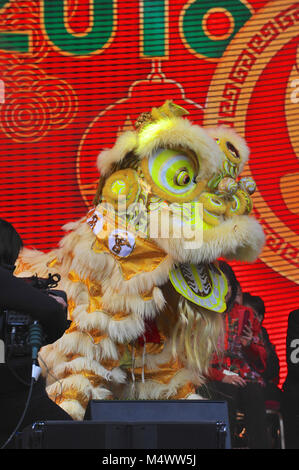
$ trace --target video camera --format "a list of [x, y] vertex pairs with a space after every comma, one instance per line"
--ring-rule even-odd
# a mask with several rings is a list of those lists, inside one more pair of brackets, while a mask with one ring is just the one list
[[[5, 356], [10, 358], [27, 356], [31, 355], [33, 343], [40, 344], [40, 347], [47, 344], [47, 334], [42, 329], [38, 322], [37, 322], [29, 315], [21, 312], [5, 309], [0, 314], [0, 340], [2, 339], [5, 345]], [[20, 278], [25, 282], [47, 294], [60, 297], [67, 303], [67, 297], [65, 292], [54, 288], [57, 286], [61, 278], [59, 274], [49, 274], [47, 278], [40, 278], [36, 275], [28, 278]]]

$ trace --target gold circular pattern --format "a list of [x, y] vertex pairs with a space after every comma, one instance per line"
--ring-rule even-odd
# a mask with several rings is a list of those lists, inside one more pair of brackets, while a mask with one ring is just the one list
[[103, 188], [102, 195], [104, 200], [114, 206], [114, 208], [118, 208], [124, 201], [126, 207], [127, 207], [136, 201], [140, 192], [137, 173], [131, 169], [124, 169], [116, 172], [111, 175], [107, 179]]

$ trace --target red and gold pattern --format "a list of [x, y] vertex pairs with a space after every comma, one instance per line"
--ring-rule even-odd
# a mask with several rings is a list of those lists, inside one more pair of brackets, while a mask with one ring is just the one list
[[72, 87], [67, 82], [56, 77], [47, 75], [44, 71], [35, 65], [21, 64], [23, 65], [13, 65], [5, 70], [2, 76], [5, 84], [5, 90], [6, 100], [0, 107], [0, 123], [1, 129], [11, 141], [21, 142], [36, 142], [41, 140], [47, 135], [50, 130], [58, 130], [66, 128], [72, 122], [76, 115], [77, 111], [77, 98]]
[[[292, 93], [297, 96], [293, 83], [298, 77], [295, 54], [298, 47], [298, 1], [250, 0], [246, 2], [252, 15], [236, 36], [232, 34], [229, 45], [222, 55], [211, 61], [187, 48], [182, 32], [182, 19], [191, 2], [184, 0], [169, 0], [167, 12], [167, 60], [163, 60], [163, 72], [147, 78], [152, 68], [152, 62], [141, 55], [142, 32], [138, 28], [140, 16], [139, 2], [118, 2], [114, 20], [117, 27], [112, 41], [104, 51], [88, 56], [63, 55], [47, 38], [43, 21], [44, 0], [9, 0], [1, 3], [0, 32], [27, 33], [29, 48], [25, 53], [0, 48], [1, 79], [5, 87], [5, 103], [0, 104], [1, 173], [7, 175], [2, 181], [0, 208], [2, 217], [12, 221], [22, 235], [26, 244], [47, 250], [54, 247], [62, 236], [61, 225], [84, 215], [96, 188], [98, 174], [94, 168], [96, 156], [102, 147], [110, 146], [119, 130], [130, 127], [134, 121], [133, 109], [137, 102], [159, 105], [166, 95], [179, 96], [181, 105], [197, 111], [195, 122], [223, 122], [235, 125], [248, 140], [252, 153], [250, 166], [246, 170], [259, 184], [254, 197], [255, 209], [267, 234], [267, 246], [256, 266], [236, 267], [244, 288], [262, 296], [266, 304], [266, 323], [280, 356], [282, 380], [285, 374], [284, 337], [288, 312], [297, 306], [298, 260], [298, 226], [296, 197], [298, 178], [298, 133], [296, 120], [298, 104], [288, 99]], [[226, 10], [221, 12], [208, 12], [204, 20], [205, 33], [214, 43], [230, 34], [235, 21], [234, 14]], [[89, 24], [88, 2], [84, 0], [67, 0], [70, 27], [79, 34], [84, 34]], [[136, 95], [129, 93], [136, 81], [141, 84]], [[269, 181], [263, 177], [270, 172]]]

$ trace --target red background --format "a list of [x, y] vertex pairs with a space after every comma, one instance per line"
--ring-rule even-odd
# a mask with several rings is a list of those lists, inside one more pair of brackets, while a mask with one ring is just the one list
[[[193, 120], [200, 124], [203, 119], [203, 112], [198, 105], [204, 107], [210, 83], [218, 63], [195, 55], [186, 48], [179, 33], [179, 17], [186, 0], [169, 0], [169, 56], [160, 62], [165, 79], [157, 85], [149, 75], [152, 70], [152, 60], [141, 57], [140, 50], [141, 33], [139, 11], [140, 1], [117, 1], [117, 22], [115, 35], [110, 45], [103, 52], [83, 57], [63, 54], [50, 43], [43, 31], [41, 19], [41, 0], [11, 0], [1, 9], [0, 31], [18, 31], [28, 30], [32, 32], [33, 46], [31, 53], [6, 52], [0, 45], [1, 77], [5, 85], [5, 102], [0, 108], [1, 217], [11, 221], [23, 238], [26, 246], [46, 251], [56, 246], [63, 235], [61, 228], [66, 222], [80, 218], [86, 213], [98, 175], [95, 169], [95, 158], [102, 148], [112, 145], [118, 130], [122, 128], [127, 120], [134, 120], [138, 114], [171, 98], [189, 110]], [[282, 219], [298, 233], [298, 218], [291, 217], [278, 192], [273, 179], [268, 179], [268, 173], [283, 170], [286, 164], [283, 155], [290, 155], [291, 148], [286, 147], [288, 134], [285, 122], [279, 139], [273, 140], [273, 124], [267, 100], [256, 92], [250, 105], [248, 132], [249, 145], [253, 148], [251, 169], [266, 198]], [[298, 284], [277, 273], [259, 259], [254, 265], [234, 265], [243, 289], [264, 298], [266, 308], [265, 324], [280, 357], [282, 383], [286, 374], [285, 353], [285, 337], [288, 313], [298, 307]], [[88, 0], [69, 0], [71, 15], [69, 22], [74, 31], [83, 32], [88, 24]], [[281, 73], [276, 76], [276, 90], [283, 89], [290, 66], [284, 55], [284, 62], [277, 56]], [[269, 164], [263, 151], [266, 147], [271, 155], [271, 146], [282, 146], [282, 158]], [[215, 35], [225, 32], [225, 24], [219, 23], [219, 15], [210, 25]], [[251, 0], [253, 14], [271, 2]], [[292, 57], [298, 44], [298, 37], [289, 52]], [[298, 160], [292, 155], [293, 169], [298, 170]], [[265, 88], [270, 87], [271, 81], [259, 84]], [[257, 116], [261, 124], [257, 133]], [[179, 84], [186, 92], [183, 97]], [[276, 104], [283, 106], [278, 97]]]

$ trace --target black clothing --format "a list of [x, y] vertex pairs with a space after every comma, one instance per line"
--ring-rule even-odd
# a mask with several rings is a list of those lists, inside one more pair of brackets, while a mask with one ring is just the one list
[[[29, 387], [24, 386], [8, 369], [5, 365], [0, 365], [1, 386], [0, 393], [0, 448], [5, 443], [15, 429], [24, 411], [29, 391]], [[44, 379], [40, 378], [34, 385], [32, 395], [28, 409], [21, 426], [19, 432], [23, 430], [26, 426], [30, 425], [37, 421], [54, 420], [72, 420], [72, 418], [60, 407], [51, 400], [46, 393]], [[15, 441], [14, 438], [6, 448], [11, 449], [15, 448]], [[31, 369], [29, 375], [28, 381], [30, 381]]]
[[271, 406], [270, 402], [277, 402], [280, 406], [282, 396], [282, 392], [278, 386], [280, 369], [279, 359], [276, 352], [275, 347], [270, 341], [270, 339], [267, 330], [262, 325], [261, 331], [263, 342], [264, 343], [267, 355], [266, 366], [265, 371], [261, 374], [265, 382], [265, 386], [264, 390], [265, 400]]
[[288, 323], [287, 335], [286, 342], [286, 356], [288, 371], [286, 379], [282, 389], [286, 390], [290, 387], [297, 387], [299, 391], [299, 309], [293, 311], [289, 314]]
[[282, 411], [284, 423], [285, 441], [286, 449], [299, 449], [299, 391], [298, 387], [289, 386], [282, 394]]
[[288, 371], [286, 379], [283, 385], [283, 414], [285, 429], [286, 448], [295, 449], [299, 449], [299, 309], [293, 311], [289, 314], [286, 344], [286, 355]]
[[201, 395], [210, 400], [219, 400], [227, 402], [231, 437], [232, 447], [238, 446], [238, 438], [235, 436], [237, 411], [244, 413], [244, 422], [248, 435], [248, 444], [250, 449], [268, 449], [269, 445], [267, 435], [267, 421], [264, 400], [264, 392], [263, 388], [260, 384], [253, 382], [248, 382], [245, 387], [234, 385], [219, 381], [209, 381], [206, 386], [202, 387], [199, 391]]
[[36, 288], [32, 287], [23, 280], [14, 276], [9, 270], [0, 267], [0, 308], [14, 310], [28, 314], [34, 319], [39, 321], [47, 335], [48, 343], [51, 343], [60, 338], [68, 327], [68, 323], [62, 306], [54, 299]]
[[[57, 301], [41, 291], [31, 286], [20, 278], [16, 278], [9, 270], [0, 267], [0, 309], [14, 310], [28, 314], [35, 320], [39, 321], [47, 338], [47, 342], [51, 343], [60, 338], [68, 327], [69, 323], [66, 317], [66, 313], [61, 305]], [[29, 389], [24, 382], [29, 384], [31, 379], [31, 356], [18, 358], [6, 359], [6, 363], [0, 365], [0, 447], [5, 443], [21, 417], [28, 397]], [[71, 420], [72, 418], [66, 413], [47, 396], [44, 379], [40, 378], [34, 385], [30, 405], [20, 430], [36, 421], [47, 420]]]
[[275, 350], [275, 346], [271, 342], [267, 330], [262, 325], [261, 330], [262, 338], [266, 349], [267, 357], [266, 367], [263, 373], [261, 374], [266, 382], [270, 381], [274, 383], [279, 383], [279, 374], [280, 370], [279, 359], [277, 355]]

